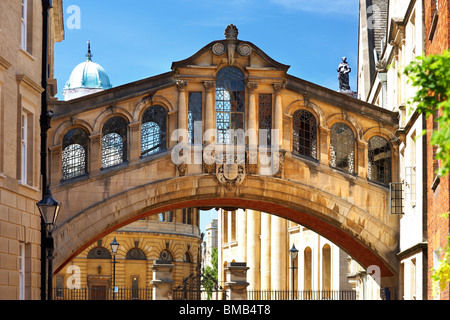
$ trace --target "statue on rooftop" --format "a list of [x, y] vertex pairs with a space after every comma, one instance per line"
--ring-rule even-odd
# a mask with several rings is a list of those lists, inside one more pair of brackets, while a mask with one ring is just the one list
[[342, 61], [339, 65], [337, 70], [338, 74], [339, 86], [339, 91], [344, 92], [350, 91], [349, 78], [349, 74], [351, 71], [351, 69], [347, 61], [347, 57], [342, 57]]

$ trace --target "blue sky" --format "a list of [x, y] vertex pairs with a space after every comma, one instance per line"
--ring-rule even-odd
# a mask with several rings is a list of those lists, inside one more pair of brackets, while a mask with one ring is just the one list
[[[343, 55], [347, 56], [352, 72], [350, 76], [351, 89], [356, 91], [358, 24], [359, 0], [207, 0], [166, 0], [162, 1], [150, 0], [121, 1], [115, 0], [64, 0], [65, 41], [55, 44], [55, 75], [58, 80], [58, 98], [62, 99], [61, 92], [74, 67], [86, 59], [87, 41], [91, 40], [92, 60], [102, 66], [108, 74], [114, 87], [170, 71], [172, 62], [188, 58], [210, 42], [224, 38], [224, 31], [227, 25], [234, 24], [239, 30], [238, 39], [252, 42], [272, 58], [281, 63], [290, 65], [289, 74], [334, 90], [338, 90], [337, 69]], [[74, 11], [66, 11], [72, 5], [78, 6], [80, 15], [76, 16]], [[79, 18], [79, 27], [71, 28], [75, 18]]]
[[[290, 65], [289, 74], [334, 90], [338, 90], [337, 74], [336, 70], [342, 56], [347, 56], [352, 70], [350, 77], [351, 88], [356, 91], [357, 50], [358, 32], [358, 0], [229, 0], [225, 1], [173, 0], [158, 1], [150, 0], [123, 1], [113, 0], [64, 0], [65, 28], [65, 40], [55, 45], [56, 54], [55, 67], [58, 84], [59, 99], [64, 85], [74, 67], [85, 59], [87, 48], [86, 42], [90, 39], [94, 62], [103, 66], [110, 77], [113, 87], [170, 71], [171, 62], [186, 59], [212, 41], [224, 39], [224, 30], [228, 24], [235, 24], [239, 30], [239, 39], [252, 42], [279, 63]], [[70, 29], [68, 22], [73, 16], [73, 12], [67, 12], [67, 8], [75, 4], [80, 10], [80, 29]]]

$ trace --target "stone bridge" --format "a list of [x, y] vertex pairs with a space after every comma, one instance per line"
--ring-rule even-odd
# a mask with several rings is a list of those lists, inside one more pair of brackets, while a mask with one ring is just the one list
[[55, 112], [48, 135], [49, 157], [49, 181], [54, 198], [63, 203], [55, 232], [55, 268], [56, 272], [85, 248], [109, 232], [147, 215], [187, 207], [212, 208], [247, 208], [274, 214], [308, 227], [337, 244], [364, 267], [375, 265], [380, 267], [382, 277], [395, 278], [398, 273], [399, 216], [390, 214], [389, 182], [398, 181], [397, 114], [287, 74], [289, 66], [276, 62], [255, 45], [229, 34], [225, 39], [212, 42], [187, 59], [173, 63], [169, 72], [68, 101], [52, 101], [50, 107]]

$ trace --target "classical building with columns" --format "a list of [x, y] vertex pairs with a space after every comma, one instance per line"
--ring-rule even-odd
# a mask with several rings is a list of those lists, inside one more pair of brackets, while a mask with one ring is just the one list
[[[247, 272], [248, 290], [253, 291], [285, 291], [289, 290], [325, 292], [331, 290], [356, 290], [357, 286], [352, 284], [347, 277], [350, 258], [347, 254], [330, 241], [314, 232], [298, 224], [280, 217], [260, 211], [239, 209], [230, 211], [221, 209], [219, 216], [219, 281], [224, 281], [225, 270], [226, 266], [235, 261], [244, 261], [249, 268]], [[297, 257], [292, 261], [289, 250], [294, 247], [299, 251]]]

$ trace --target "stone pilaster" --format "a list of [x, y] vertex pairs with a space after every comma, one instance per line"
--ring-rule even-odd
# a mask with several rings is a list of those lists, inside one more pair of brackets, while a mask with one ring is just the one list
[[229, 266], [225, 268], [226, 279], [225, 280], [225, 288], [227, 291], [227, 299], [232, 300], [247, 300], [247, 286], [250, 284], [246, 281], [247, 275], [247, 270], [249, 269], [246, 265], [246, 263], [235, 262], [231, 262]]
[[172, 274], [174, 266], [166, 261], [156, 260], [151, 267], [153, 271], [153, 280], [149, 282], [153, 285], [153, 294], [152, 296], [153, 300], [172, 300], [172, 286], [174, 282]]

